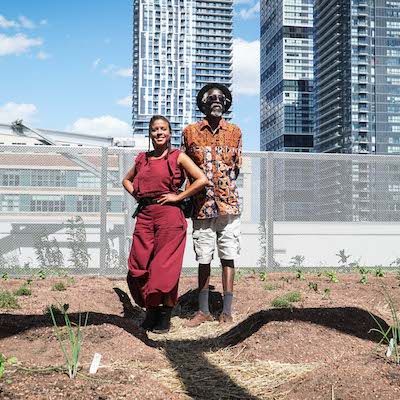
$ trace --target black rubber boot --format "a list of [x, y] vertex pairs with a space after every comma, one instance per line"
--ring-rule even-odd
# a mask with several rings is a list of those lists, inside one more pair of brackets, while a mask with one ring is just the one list
[[160, 318], [160, 312], [161, 308], [159, 307], [152, 307], [146, 309], [146, 315], [144, 320], [141, 325], [141, 328], [147, 331], [151, 331], [155, 327], [158, 322]]
[[173, 307], [161, 306], [160, 311], [158, 322], [154, 327], [152, 330], [153, 333], [159, 333], [157, 334], [167, 333], [170, 329], [170, 325], [171, 315]]

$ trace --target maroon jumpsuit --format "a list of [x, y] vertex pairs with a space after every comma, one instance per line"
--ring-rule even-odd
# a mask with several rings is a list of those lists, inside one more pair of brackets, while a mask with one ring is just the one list
[[[179, 278], [181, 272], [186, 239], [187, 223], [181, 209], [175, 205], [168, 205], [150, 204], [142, 209], [137, 218], [134, 232], [132, 245], [128, 261], [128, 285], [133, 298], [140, 307], [155, 307], [163, 303], [164, 296], [169, 295], [175, 305], [177, 299]], [[167, 157], [160, 159], [149, 159], [145, 152], [138, 155], [135, 162], [136, 174], [133, 180], [134, 196], [139, 200], [144, 197], [157, 198], [166, 193], [176, 193], [176, 187], [180, 187], [184, 179], [183, 170], [178, 166], [177, 160], [180, 150], [172, 150]]]

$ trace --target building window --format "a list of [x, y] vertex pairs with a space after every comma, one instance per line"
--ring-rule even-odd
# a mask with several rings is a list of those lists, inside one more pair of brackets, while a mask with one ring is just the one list
[[77, 205], [77, 212], [99, 212], [100, 208], [100, 203], [99, 196], [89, 195], [81, 195], [83, 196], [78, 196]]
[[30, 210], [34, 212], [65, 212], [65, 203], [64, 196], [50, 195], [33, 195], [31, 201], [30, 206]]
[[31, 186], [48, 187], [59, 187], [66, 186], [66, 178], [65, 171], [55, 170], [31, 170]]
[[5, 212], [18, 212], [19, 210], [19, 196], [17, 195], [4, 195], [2, 200], [1, 203], [1, 210]]
[[77, 180], [77, 187], [80, 188], [100, 188], [100, 178], [91, 173], [87, 172], [79, 172]]
[[19, 186], [20, 184], [20, 176], [17, 174], [10, 172], [5, 172], [2, 174], [1, 185], [4, 186]]

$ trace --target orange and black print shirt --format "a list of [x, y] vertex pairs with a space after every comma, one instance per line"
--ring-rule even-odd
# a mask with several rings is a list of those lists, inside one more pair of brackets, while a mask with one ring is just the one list
[[236, 181], [242, 161], [242, 136], [240, 128], [233, 124], [221, 119], [218, 127], [215, 133], [213, 133], [207, 120], [188, 125], [183, 131], [182, 144], [182, 149], [203, 171], [208, 179], [209, 183], [204, 190], [199, 192], [192, 197], [194, 204], [194, 219], [203, 219], [214, 218], [220, 215], [236, 215], [240, 214], [238, 190], [236, 185]]

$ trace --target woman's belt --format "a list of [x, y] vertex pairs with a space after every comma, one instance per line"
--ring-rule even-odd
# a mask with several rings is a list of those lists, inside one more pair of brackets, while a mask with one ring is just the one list
[[132, 218], [136, 218], [136, 217], [140, 212], [142, 209], [149, 205], [156, 204], [158, 204], [158, 199], [149, 197], [143, 197], [138, 200], [138, 203], [136, 208], [132, 216]]

